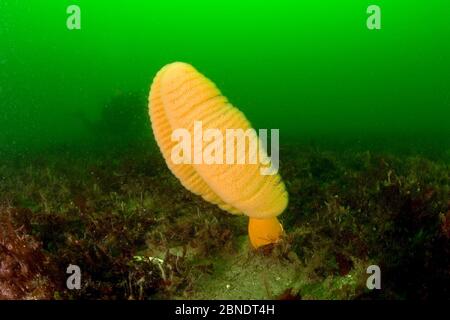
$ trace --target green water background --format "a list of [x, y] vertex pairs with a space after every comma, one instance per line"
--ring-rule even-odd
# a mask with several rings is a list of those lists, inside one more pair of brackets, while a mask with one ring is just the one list
[[[111, 1], [73, 0], [69, 1], [1, 0], [0, 5], [0, 147], [3, 153], [23, 151], [38, 152], [43, 149], [62, 145], [81, 150], [96, 143], [96, 131], [88, 130], [80, 119], [80, 114], [95, 122], [101, 117], [101, 110], [108, 100], [119, 93], [134, 92], [145, 98], [154, 75], [163, 65], [175, 61], [189, 62], [214, 81], [226, 96], [245, 113], [256, 128], [280, 128], [281, 142], [310, 143], [332, 147], [388, 148], [398, 150], [437, 152], [449, 153], [450, 141], [450, 2], [444, 0], [388, 1], [381, 0], [311, 1]], [[368, 30], [366, 26], [367, 8], [371, 4], [380, 5], [382, 12], [382, 30]], [[67, 30], [67, 6], [75, 3], [81, 7], [81, 30]]]

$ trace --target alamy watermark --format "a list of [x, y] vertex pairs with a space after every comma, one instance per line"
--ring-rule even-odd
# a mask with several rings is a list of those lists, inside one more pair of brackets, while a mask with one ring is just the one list
[[66, 273], [71, 275], [66, 279], [66, 285], [69, 290], [71, 290], [75, 289], [80, 290], [81, 288], [81, 270], [79, 266], [70, 264], [67, 268]]
[[380, 30], [381, 28], [381, 10], [380, 6], [376, 5], [369, 5], [367, 9], [367, 14], [369, 14], [369, 15], [366, 22], [367, 28], [370, 30]]
[[205, 164], [209, 165], [216, 164], [261, 164], [260, 175], [273, 175], [277, 173], [279, 168], [279, 129], [271, 129], [270, 132], [270, 157], [267, 153], [268, 143], [268, 129], [259, 129], [259, 138], [255, 129], [234, 129], [230, 128], [225, 130], [225, 138], [222, 130], [214, 128], [203, 129], [202, 121], [194, 121], [193, 130], [193, 138], [189, 129], [183, 128], [174, 129], [171, 135], [172, 142], [177, 142], [173, 147], [171, 151], [171, 159], [174, 164]]
[[[70, 16], [68, 16], [66, 21], [66, 25], [69, 30], [81, 30], [81, 11], [80, 6], [76, 5], [69, 5], [66, 10], [66, 13]], [[366, 13], [369, 15], [366, 21], [366, 25], [369, 30], [381, 30], [381, 10], [380, 6], [371, 4], [367, 8]]]
[[81, 28], [81, 10], [79, 6], [77, 5], [71, 5], [67, 7], [66, 12], [66, 13], [70, 15], [68, 16], [66, 21], [66, 25], [69, 30], [80, 30]]
[[366, 283], [366, 287], [371, 290], [376, 289], [381, 289], [381, 270], [379, 266], [377, 265], [371, 265], [366, 269], [367, 274], [371, 274], [370, 275], [367, 279]]

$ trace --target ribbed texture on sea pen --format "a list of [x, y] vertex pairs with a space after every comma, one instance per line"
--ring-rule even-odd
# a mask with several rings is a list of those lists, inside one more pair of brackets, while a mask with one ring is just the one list
[[[189, 64], [177, 62], [164, 66], [157, 74], [152, 83], [149, 99], [149, 109], [152, 127], [157, 143], [170, 170], [180, 181], [184, 187], [208, 201], [233, 214], [245, 214], [253, 218], [268, 218], [277, 216], [287, 207], [288, 196], [283, 183], [279, 175], [260, 175], [261, 164], [249, 164], [248, 158], [249, 148], [246, 148], [246, 164], [226, 164], [225, 129], [250, 129], [251, 125], [244, 115], [237, 108], [233, 107], [214, 84]], [[189, 131], [194, 140], [194, 121], [202, 121], [203, 132], [209, 128], [219, 129], [222, 133], [224, 141], [224, 164], [174, 164], [171, 159], [171, 150], [178, 142], [171, 142], [171, 135], [174, 129], [185, 128]], [[204, 150], [208, 143], [202, 141]], [[258, 139], [256, 135], [250, 139]], [[237, 149], [237, 142], [233, 146]]]

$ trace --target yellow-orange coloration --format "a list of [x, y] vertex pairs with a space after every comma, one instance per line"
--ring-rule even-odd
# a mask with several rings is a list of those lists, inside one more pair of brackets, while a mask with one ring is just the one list
[[[242, 113], [238, 109], [231, 105], [214, 84], [189, 64], [178, 62], [164, 66], [157, 74], [152, 83], [149, 99], [149, 110], [153, 132], [158, 145], [170, 170], [180, 181], [184, 187], [208, 201], [233, 214], [244, 214], [250, 217], [249, 230], [252, 245], [256, 248], [262, 245], [277, 242], [283, 230], [276, 217], [283, 212], [287, 205], [288, 197], [285, 187], [279, 175], [260, 175], [260, 169], [264, 167], [258, 162], [254, 164], [247, 163], [243, 164], [176, 164], [172, 162], [171, 155], [172, 148], [179, 142], [172, 141], [171, 136], [174, 129], [185, 128], [194, 136], [194, 121], [202, 121], [203, 130], [212, 129], [219, 129], [225, 138], [225, 129], [250, 129], [251, 125]], [[249, 159], [249, 151], [246, 147], [246, 159]], [[203, 141], [203, 149], [209, 143]], [[249, 139], [259, 139], [255, 136]]]
[[281, 224], [276, 217], [264, 219], [258, 219], [250, 217], [249, 222], [248, 229], [250, 241], [254, 248], [256, 248], [273, 243], [277, 242], [280, 238], [283, 233], [283, 229]]

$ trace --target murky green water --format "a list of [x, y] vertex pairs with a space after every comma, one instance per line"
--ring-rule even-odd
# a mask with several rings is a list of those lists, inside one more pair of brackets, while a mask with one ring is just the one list
[[[240, 1], [120, 0], [0, 0], [0, 238], [3, 279], [0, 273], [0, 299], [171, 299], [176, 298], [291, 299], [444, 299], [450, 297], [450, 53], [450, 2], [446, 0]], [[280, 129], [280, 172], [289, 195], [289, 205], [279, 217], [287, 233], [281, 242], [255, 251], [249, 249], [247, 217], [231, 216], [185, 189], [167, 167], [153, 139], [146, 106], [151, 81], [161, 67], [175, 61], [186, 61], [213, 80], [234, 105], [244, 112], [255, 128]], [[83, 272], [83, 290], [66, 288], [67, 265], [78, 264]], [[382, 266], [382, 290], [366, 291], [367, 266]], [[373, 3], [381, 8], [381, 30], [367, 29], [367, 7]], [[74, 14], [66, 11], [71, 4], [80, 8], [80, 29], [70, 30]]]
[[[163, 65], [175, 61], [189, 62], [217, 83], [226, 96], [245, 113], [255, 126], [261, 128], [280, 128], [281, 142], [294, 141], [348, 147], [358, 145], [365, 149], [383, 146], [393, 149], [444, 150], [450, 146], [450, 4], [445, 0], [397, 1], [266, 1], [136, 1], [37, 1], [1, 0], [0, 6], [0, 141], [3, 150], [36, 150], [42, 148], [66, 146], [80, 149], [107, 144], [116, 145], [117, 139], [127, 140], [141, 134], [151, 141], [147, 119], [129, 105], [144, 106], [152, 78]], [[367, 6], [372, 3], [380, 6], [382, 11], [382, 30], [367, 30]], [[68, 30], [66, 9], [71, 4], [77, 4], [81, 10], [81, 30]], [[105, 108], [114, 105], [106, 122]], [[124, 135], [116, 134], [122, 127]]]

